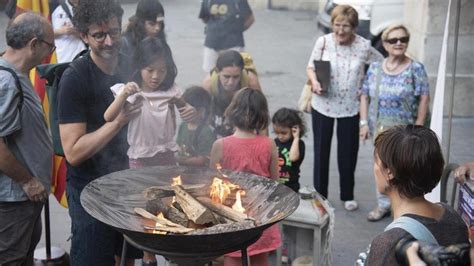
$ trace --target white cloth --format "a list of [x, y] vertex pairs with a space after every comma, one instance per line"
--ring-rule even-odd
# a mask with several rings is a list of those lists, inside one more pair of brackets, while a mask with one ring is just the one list
[[[72, 61], [77, 54], [87, 48], [79, 37], [72, 35], [61, 35], [57, 37], [56, 36], [55, 40], [57, 59], [58, 63], [68, 62]], [[51, 16], [53, 30], [59, 29], [65, 26], [73, 26], [71, 21], [64, 10], [60, 4], [54, 11]], [[73, 14], [72, 7], [67, 0], [66, 3], [72, 15]]]
[[[331, 67], [331, 79], [328, 93], [321, 95], [313, 94], [311, 105], [315, 110], [324, 115], [332, 118], [351, 117], [356, 115], [359, 111], [359, 101], [358, 92], [361, 88], [364, 76], [364, 66], [376, 61], [380, 61], [384, 58], [376, 49], [372, 47], [370, 41], [356, 35], [354, 41], [349, 45], [337, 45], [333, 39], [333, 34], [332, 33], [319, 37], [314, 46], [308, 63], [308, 67], [314, 68], [313, 60], [319, 60], [330, 61]], [[322, 60], [321, 54], [324, 44], [325, 38], [325, 45]]]
[[170, 100], [174, 97], [181, 97], [181, 90], [175, 85], [166, 91], [142, 92], [136, 94], [144, 97], [140, 115], [131, 120], [128, 125], [128, 134], [127, 138], [130, 146], [127, 153], [130, 159], [146, 158], [151, 157], [160, 152], [171, 151], [178, 151], [178, 146], [174, 138], [176, 130], [176, 120], [173, 114], [175, 112], [174, 105], [170, 105]]
[[[115, 97], [121, 93], [125, 87], [125, 84], [123, 83], [117, 83], [110, 88], [113, 93], [114, 97]], [[140, 91], [140, 93], [136, 93], [127, 97], [127, 102], [131, 103], [132, 104], [135, 102], [141, 93]]]

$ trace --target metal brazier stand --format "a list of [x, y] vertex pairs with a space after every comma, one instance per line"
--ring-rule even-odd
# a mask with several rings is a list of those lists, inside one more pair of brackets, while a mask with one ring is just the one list
[[[115, 228], [124, 234], [125, 240], [137, 248], [159, 254], [180, 265], [202, 265], [221, 255], [238, 250], [242, 250], [243, 257], [246, 258], [246, 248], [257, 240], [265, 229], [290, 215], [299, 205], [299, 196], [287, 187], [267, 178], [240, 172], [223, 171], [230, 181], [241, 186], [246, 192], [246, 196], [241, 199], [247, 214], [256, 220], [257, 226], [249, 229], [212, 234], [196, 235], [168, 234], [152, 234], [145, 231], [143, 227], [143, 219], [134, 213], [134, 208], [144, 208], [147, 200], [143, 194], [144, 190], [152, 186], [167, 186], [171, 184], [172, 178], [180, 175], [184, 184], [205, 184], [210, 185], [214, 176], [220, 176], [215, 170], [209, 168], [191, 167], [170, 167], [158, 166], [138, 169], [131, 169], [108, 174], [93, 181], [86, 186], [81, 195], [81, 203], [86, 211], [95, 218]], [[247, 260], [242, 259], [244, 266]]]

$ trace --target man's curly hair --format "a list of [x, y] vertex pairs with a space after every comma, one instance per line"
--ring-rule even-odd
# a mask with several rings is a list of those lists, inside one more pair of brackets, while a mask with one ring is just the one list
[[118, 19], [120, 26], [122, 20], [123, 10], [119, 3], [113, 0], [81, 0], [75, 10], [75, 13], [73, 19], [73, 23], [76, 29], [81, 33], [87, 33], [90, 25], [95, 24], [99, 25], [110, 20], [115, 17]]

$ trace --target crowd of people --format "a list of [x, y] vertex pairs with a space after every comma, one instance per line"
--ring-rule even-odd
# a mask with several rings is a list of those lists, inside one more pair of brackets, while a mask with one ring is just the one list
[[[256, 21], [247, 1], [203, 0], [199, 16], [206, 25], [203, 67], [206, 73], [202, 85], [182, 89], [175, 82], [179, 70], [165, 35], [165, 11], [159, 0], [139, 0], [135, 13], [126, 23], [126, 29], [122, 31], [123, 8], [114, 0], [65, 0], [52, 14], [52, 24], [37, 14], [25, 13], [14, 18], [6, 30], [7, 49], [0, 60], [0, 265], [21, 265], [30, 263], [41, 232], [41, 210], [49, 192], [53, 149], [41, 106], [28, 78], [28, 72], [56, 50], [59, 62], [72, 62], [61, 78], [59, 85], [58, 115], [61, 141], [67, 163], [67, 197], [71, 222], [71, 265], [112, 265], [120, 262], [123, 238], [120, 233], [89, 215], [80, 203], [80, 193], [89, 182], [109, 173], [126, 169], [162, 165], [214, 166], [219, 163], [223, 168], [251, 173], [276, 180], [298, 193], [301, 166], [307, 149], [302, 138], [308, 130], [301, 112], [285, 106], [270, 115], [267, 101], [250, 56], [244, 52], [243, 32]], [[312, 133], [314, 141], [314, 187], [323, 197], [328, 197], [329, 159], [334, 123], [337, 131], [337, 158], [340, 180], [340, 198], [346, 211], [354, 211], [359, 207], [354, 195], [355, 174], [360, 140], [374, 138], [374, 172], [378, 205], [367, 216], [368, 221], [378, 221], [392, 213], [395, 222], [407, 217], [417, 221], [430, 231], [437, 244], [444, 245], [468, 242], [467, 227], [456, 212], [447, 205], [428, 202], [423, 197], [438, 184], [445, 163], [437, 137], [426, 125], [429, 109], [429, 86], [424, 65], [406, 55], [410, 34], [404, 25], [390, 26], [381, 36], [389, 57], [385, 58], [367, 40], [356, 34], [359, 19], [357, 11], [349, 5], [339, 5], [332, 12], [332, 32], [317, 38], [305, 71], [313, 93], [311, 101]], [[394, 225], [373, 240], [367, 255], [366, 265], [395, 264], [394, 246], [410, 232]], [[278, 248], [283, 241], [277, 224], [264, 231], [260, 239], [247, 249], [252, 265], [269, 265], [268, 254]], [[129, 246], [126, 265], [133, 265], [135, 259], [142, 259], [142, 265], [157, 265], [155, 255]], [[330, 61], [329, 87], [323, 91], [315, 60]], [[473, 180], [474, 166], [473, 162], [457, 169], [455, 175], [462, 181], [468, 174]], [[224, 265], [242, 265], [241, 252], [225, 254]], [[274, 139], [269, 137], [269, 128], [273, 129]], [[77, 58], [84, 49], [89, 51]], [[178, 125], [178, 114], [182, 123]]]

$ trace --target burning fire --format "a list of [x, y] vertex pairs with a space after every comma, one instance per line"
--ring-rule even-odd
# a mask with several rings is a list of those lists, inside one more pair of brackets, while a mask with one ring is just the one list
[[[179, 175], [177, 176], [172, 178], [172, 181], [171, 186], [183, 185], [182, 184], [181, 176]], [[176, 202], [176, 198], [177, 197], [173, 196], [172, 201], [172, 203]]]
[[182, 185], [182, 183], [181, 176], [177, 176], [172, 178], [172, 182], [171, 186]]
[[239, 212], [243, 213], [245, 212], [245, 208], [243, 208], [241, 200], [241, 193], [245, 194], [246, 193], [242, 190], [240, 190], [236, 192], [236, 200], [234, 204], [232, 206], [233, 209]]
[[213, 181], [210, 187], [210, 197], [212, 200], [214, 202], [222, 204], [225, 204], [227, 198], [235, 191], [235, 197], [236, 199], [234, 204], [231, 208], [244, 214], [245, 210], [242, 205], [241, 196], [245, 196], [245, 190], [239, 190], [240, 186], [232, 183], [228, 181], [215, 177], [214, 177]]
[[[156, 217], [160, 218], [165, 219], [164, 214], [163, 216], [163, 212], [162, 214], [161, 212], [157, 214]], [[156, 222], [155, 226], [157, 227], [161, 227], [164, 225], [160, 224], [162, 223]]]
[[214, 202], [224, 204], [225, 201], [232, 191], [241, 188], [237, 185], [233, 184], [228, 181], [226, 181], [216, 177], [214, 177], [213, 181], [210, 187], [210, 197]]
[[[156, 230], [154, 230], [150, 231], [154, 234], [166, 235], [167, 233], [162, 231]], [[156, 221], [155, 227], [163, 227], [163, 225], [157, 222]], [[160, 211], [160, 213], [156, 215], [156, 216], [160, 218], [164, 217], [164, 216]]]
[[216, 177], [214, 177], [213, 181], [210, 187], [210, 197], [214, 202], [223, 204], [227, 198], [231, 191], [230, 190], [229, 186], [226, 185], [223, 180]]

